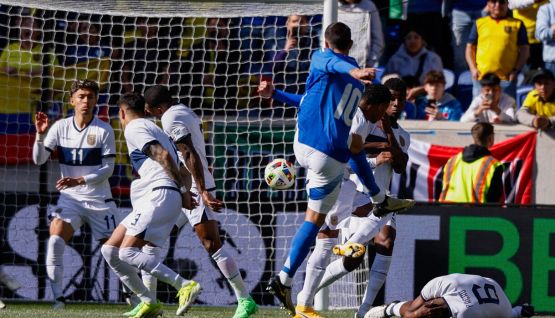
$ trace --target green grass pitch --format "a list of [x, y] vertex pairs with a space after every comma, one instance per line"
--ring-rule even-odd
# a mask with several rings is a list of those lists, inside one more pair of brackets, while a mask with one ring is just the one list
[[[14, 303], [6, 302], [7, 308], [0, 310], [0, 317], [13, 318], [91, 318], [95, 317], [110, 318], [121, 318], [123, 312], [129, 310], [129, 307], [124, 305], [102, 304], [68, 304], [65, 310], [57, 311], [51, 310], [51, 304], [45, 303], [24, 303], [20, 302]], [[233, 316], [235, 308], [231, 307], [217, 307], [195, 306], [183, 317], [194, 318], [228, 318]], [[274, 307], [265, 307], [252, 317], [256, 318], [269, 317], [267, 318], [280, 317], [285, 318], [289, 317], [284, 311]], [[352, 318], [354, 315], [354, 310], [338, 310], [336, 311], [321, 312], [325, 317], [342, 318]], [[164, 308], [164, 317], [175, 317], [176, 306], [165, 305]], [[538, 318], [555, 318], [555, 316], [535, 316]]]

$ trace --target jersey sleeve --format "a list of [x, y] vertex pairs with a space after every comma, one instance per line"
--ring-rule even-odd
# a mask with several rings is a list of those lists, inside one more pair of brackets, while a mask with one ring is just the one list
[[365, 140], [369, 133], [369, 123], [364, 116], [364, 115], [361, 110], [357, 108], [355, 115], [353, 118], [351, 129], [351, 134], [356, 134], [360, 136]]
[[110, 157], [115, 157], [116, 155], [115, 135], [113, 130], [108, 124], [107, 126], [104, 130], [104, 137], [102, 145], [102, 156], [103, 158]]
[[174, 119], [170, 117], [163, 117], [162, 124], [164, 132], [176, 143], [183, 138], [191, 134], [190, 128], [182, 122]]
[[443, 296], [440, 291], [440, 287], [441, 277], [436, 277], [427, 283], [423, 288], [421, 292], [421, 294], [422, 298], [426, 301]]
[[137, 149], [145, 153], [145, 147], [151, 143], [157, 141], [153, 134], [149, 132], [148, 128], [143, 125], [130, 125], [125, 130], [125, 137], [127, 141], [128, 145], [130, 149]]
[[47, 134], [44, 140], [44, 147], [50, 152], [52, 152], [56, 148], [59, 143], [59, 129], [61, 120], [60, 120], [56, 122], [55, 122], [52, 127], [48, 130]]

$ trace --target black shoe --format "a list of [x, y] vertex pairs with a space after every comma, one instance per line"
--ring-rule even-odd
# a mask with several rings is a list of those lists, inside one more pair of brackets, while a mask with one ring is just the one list
[[411, 199], [399, 199], [387, 196], [386, 195], [384, 201], [378, 204], [374, 205], [372, 212], [376, 217], [381, 217], [393, 212], [399, 213], [403, 211], [407, 210], [411, 208], [415, 205], [415, 201]]
[[535, 313], [534, 306], [527, 304], [523, 304], [521, 310], [521, 317], [531, 317], [535, 315]]
[[291, 287], [284, 286], [280, 281], [279, 276], [275, 276], [270, 279], [266, 290], [275, 296], [282, 304], [284, 309], [288, 312], [290, 316], [295, 316], [296, 312], [292, 300], [291, 291]]

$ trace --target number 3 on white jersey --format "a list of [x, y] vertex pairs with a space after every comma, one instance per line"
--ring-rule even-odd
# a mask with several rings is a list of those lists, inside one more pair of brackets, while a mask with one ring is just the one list
[[362, 96], [362, 92], [357, 88], [353, 88], [353, 84], [348, 84], [345, 88], [341, 99], [336, 109], [334, 116], [338, 120], [342, 117], [345, 124], [350, 128], [354, 114], [353, 108], [357, 106], [359, 101]]

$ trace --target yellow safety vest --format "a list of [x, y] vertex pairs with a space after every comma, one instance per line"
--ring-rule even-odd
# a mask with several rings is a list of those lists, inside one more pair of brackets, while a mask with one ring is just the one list
[[493, 157], [489, 155], [469, 163], [462, 160], [462, 152], [449, 159], [444, 168], [443, 177], [443, 185], [441, 194], [439, 200], [441, 202], [474, 203], [486, 203], [486, 196], [488, 192], [495, 169], [502, 164]]

